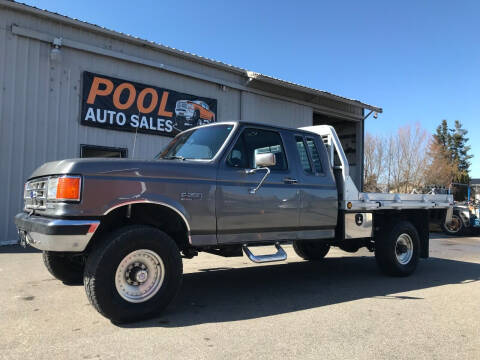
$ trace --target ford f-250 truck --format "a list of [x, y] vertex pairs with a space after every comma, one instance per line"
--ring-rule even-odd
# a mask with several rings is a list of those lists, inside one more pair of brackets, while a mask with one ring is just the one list
[[[450, 195], [376, 194], [359, 192], [349, 174], [349, 165], [334, 129], [329, 126], [315, 126], [302, 129], [291, 129], [245, 122], [224, 122], [192, 128], [177, 135], [153, 161], [114, 159], [76, 159], [51, 162], [40, 166], [26, 183], [24, 192], [25, 208], [15, 219], [21, 242], [42, 250], [44, 263], [52, 275], [66, 283], [83, 282], [90, 302], [103, 315], [115, 322], [133, 321], [154, 316], [167, 306], [179, 289], [182, 279], [182, 258], [191, 258], [202, 251], [227, 257], [246, 255], [252, 262], [284, 261], [287, 256], [281, 245], [290, 242], [297, 254], [305, 260], [321, 260], [333, 245], [352, 253], [364, 246], [374, 253], [380, 269], [393, 276], [407, 276], [414, 271], [420, 258], [427, 258], [429, 254], [429, 221], [443, 222], [451, 217], [453, 199]], [[274, 254], [257, 256], [252, 251], [253, 246], [276, 246]]]

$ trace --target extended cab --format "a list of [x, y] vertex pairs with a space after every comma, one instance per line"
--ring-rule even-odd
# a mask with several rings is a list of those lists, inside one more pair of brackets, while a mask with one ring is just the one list
[[[297, 254], [305, 260], [321, 260], [333, 245], [352, 253], [364, 246], [374, 253], [380, 269], [393, 276], [406, 276], [414, 271], [420, 258], [429, 256], [429, 221], [443, 222], [452, 216], [451, 195], [377, 194], [359, 192], [349, 174], [349, 166], [334, 129], [329, 126], [316, 126], [303, 129], [291, 129], [245, 122], [224, 122], [193, 128], [177, 135], [153, 161], [115, 159], [74, 159], [46, 163], [37, 169], [25, 185], [25, 209], [15, 218], [21, 241], [43, 251], [44, 264], [55, 277], [65, 282], [83, 282], [90, 302], [103, 315], [115, 321], [132, 321], [153, 316], [166, 307], [176, 294], [182, 279], [182, 258], [191, 258], [201, 251], [227, 257], [244, 255], [254, 262], [280, 261], [287, 258], [281, 244], [292, 243]], [[276, 250], [270, 255], [255, 255], [250, 248], [264, 245], [275, 246]]]

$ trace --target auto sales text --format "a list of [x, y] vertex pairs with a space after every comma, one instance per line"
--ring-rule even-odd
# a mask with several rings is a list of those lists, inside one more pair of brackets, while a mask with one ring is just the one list
[[132, 128], [144, 129], [153, 131], [166, 132], [173, 132], [173, 123], [171, 119], [166, 119], [162, 118], [136, 114], [132, 114], [128, 116], [121, 112], [111, 110], [101, 109], [93, 107], [88, 107], [84, 120], [94, 122], [100, 124], [105, 124], [122, 127], [129, 126]]

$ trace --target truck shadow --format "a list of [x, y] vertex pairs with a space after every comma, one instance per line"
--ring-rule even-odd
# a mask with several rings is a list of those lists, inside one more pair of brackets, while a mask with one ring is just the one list
[[422, 295], [412, 296], [394, 295], [399, 293], [451, 284], [460, 284], [480, 280], [480, 264], [436, 258], [421, 261], [415, 274], [407, 278], [393, 278], [382, 275], [378, 270], [373, 257], [332, 257], [316, 263], [299, 262], [275, 265], [208, 271], [185, 274], [182, 288], [177, 298], [160, 318], [120, 326], [128, 328], [159, 327], [182, 327], [208, 323], [235, 321], [264, 317], [298, 311], [367, 298], [383, 299], [387, 301], [423, 301]]
[[32, 253], [41, 253], [41, 251], [29, 246], [25, 248], [17, 244], [12, 244], [14, 245], [8, 245], [0, 246], [0, 254], [5, 253]]

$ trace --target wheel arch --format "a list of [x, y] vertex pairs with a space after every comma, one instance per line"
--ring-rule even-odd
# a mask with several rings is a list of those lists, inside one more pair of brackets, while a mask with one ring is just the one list
[[182, 211], [173, 205], [162, 201], [140, 200], [119, 203], [109, 208], [100, 219], [100, 226], [86, 249], [88, 251], [93, 245], [97, 241], [105, 234], [121, 226], [136, 224], [141, 224], [153, 226], [167, 233], [177, 244], [180, 250], [187, 248], [191, 243], [191, 230], [188, 218]]
[[465, 215], [465, 212], [468, 212], [468, 208], [467, 210], [459, 209], [454, 209], [453, 212], [453, 214], [459, 216], [462, 222], [464, 227], [467, 228], [470, 226], [470, 218]]
[[392, 227], [397, 223], [401, 221], [408, 221], [414, 226], [418, 233], [420, 242], [420, 258], [429, 258], [429, 210], [425, 209], [420, 210], [397, 210], [387, 211], [380, 213], [374, 213], [375, 240], [381, 239], [379, 232]]

